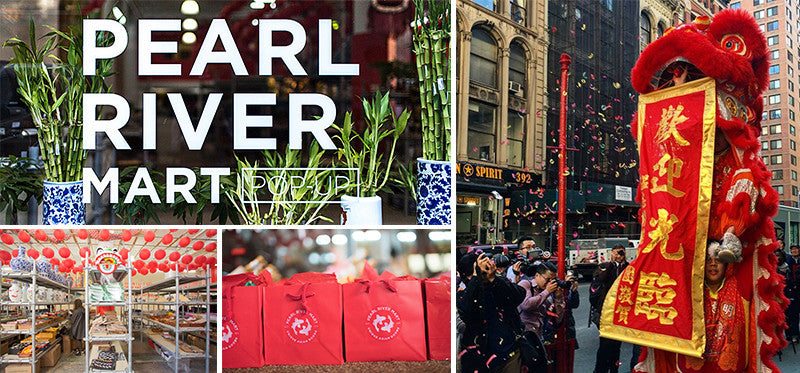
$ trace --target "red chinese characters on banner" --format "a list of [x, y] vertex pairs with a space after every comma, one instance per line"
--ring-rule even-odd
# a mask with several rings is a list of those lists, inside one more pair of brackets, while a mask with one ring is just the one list
[[713, 167], [715, 102], [716, 98], [713, 80], [707, 78], [641, 96], [639, 105], [638, 136], [640, 159], [641, 237], [638, 256], [616, 281], [604, 304], [600, 332], [604, 337], [629, 341], [634, 343], [693, 356], [701, 356], [705, 342], [702, 298], [703, 266], [708, 225]]

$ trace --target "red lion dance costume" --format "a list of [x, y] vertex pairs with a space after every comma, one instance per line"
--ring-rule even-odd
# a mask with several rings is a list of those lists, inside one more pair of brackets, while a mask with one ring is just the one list
[[[644, 50], [632, 71], [632, 85], [640, 94], [638, 118], [631, 125], [639, 146], [641, 179], [637, 195], [642, 205], [640, 212], [642, 234], [638, 256], [615, 282], [604, 303], [600, 331], [602, 336], [645, 346], [636, 372], [769, 372], [778, 370], [771, 359], [784, 345], [784, 310], [789, 303], [783, 295], [783, 278], [776, 273], [776, 259], [773, 253], [777, 246], [771, 217], [777, 212], [778, 196], [769, 183], [771, 177], [760, 157], [760, 135], [763, 103], [761, 94], [768, 84], [768, 59], [765, 39], [751, 14], [738, 10], [723, 10], [712, 19], [700, 17], [692, 23], [671, 28]], [[713, 256], [728, 262], [725, 284], [719, 292], [712, 295], [704, 287], [704, 264], [709, 241], [715, 241]]]

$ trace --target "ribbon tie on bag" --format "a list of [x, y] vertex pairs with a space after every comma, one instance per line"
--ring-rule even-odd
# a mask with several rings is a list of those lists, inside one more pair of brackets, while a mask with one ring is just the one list
[[316, 294], [308, 292], [308, 288], [310, 284], [307, 282], [302, 285], [299, 295], [286, 294], [287, 297], [294, 301], [300, 301], [302, 309], [306, 311], [308, 310], [307, 305], [307, 298], [314, 296]]
[[[394, 285], [392, 280], [382, 279], [377, 281], [379, 283], [383, 283], [389, 291], [397, 293], [397, 289]], [[355, 282], [365, 286], [365, 293], [369, 293], [371, 288], [373, 284], [373, 281], [360, 279], [355, 280]]]

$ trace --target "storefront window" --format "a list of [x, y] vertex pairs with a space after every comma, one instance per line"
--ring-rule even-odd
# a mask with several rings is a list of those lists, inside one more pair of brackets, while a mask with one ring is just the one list
[[489, 32], [481, 28], [472, 28], [472, 34], [470, 63], [470, 81], [497, 88], [497, 46], [495, 40]]
[[470, 159], [492, 162], [495, 162], [495, 119], [496, 107], [472, 100], [469, 103], [468, 128], [468, 155]]
[[524, 140], [525, 134], [525, 115], [515, 110], [509, 110], [508, 117], [507, 140], [508, 140], [507, 163], [509, 167], [525, 167], [525, 144]]

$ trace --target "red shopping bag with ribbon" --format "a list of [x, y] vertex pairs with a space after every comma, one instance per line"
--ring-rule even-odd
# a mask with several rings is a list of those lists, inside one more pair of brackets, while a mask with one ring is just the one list
[[265, 352], [265, 362], [269, 365], [326, 365], [343, 363], [341, 284], [337, 282], [335, 274], [309, 273], [300, 273], [264, 289], [264, 305], [263, 311]]
[[451, 279], [449, 274], [433, 278], [423, 280], [423, 288], [425, 300], [425, 313], [428, 349], [428, 358], [432, 360], [449, 360], [451, 356], [451, 341], [450, 337], [451, 323]]
[[264, 365], [263, 350], [263, 326], [260, 313], [263, 303], [263, 289], [272, 283], [271, 277], [255, 275], [251, 273], [223, 276], [222, 304], [223, 302], [221, 333], [220, 337], [222, 344], [223, 368], [260, 367]]
[[363, 278], [342, 285], [344, 304], [345, 357], [348, 362], [367, 361], [426, 361], [426, 350], [425, 324], [420, 280], [411, 276], [397, 277], [389, 272], [385, 272], [377, 278]]

